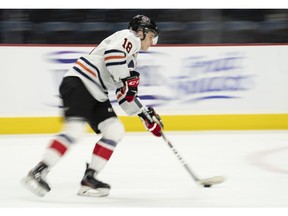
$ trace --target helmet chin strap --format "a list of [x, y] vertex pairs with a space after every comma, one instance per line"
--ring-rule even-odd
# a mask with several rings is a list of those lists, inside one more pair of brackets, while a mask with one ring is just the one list
[[142, 37], [141, 41], [145, 40], [147, 34], [149, 30], [146, 28], [139, 28], [138, 32], [139, 31], [142, 31], [143, 35], [143, 39]]
[[[141, 31], [143, 33], [142, 37], [143, 36], [142, 40], [140, 37], [141, 41], [145, 40], [147, 33], [148, 35], [149, 29], [147, 28], [141, 28], [137, 31]], [[156, 45], [158, 41], [158, 36], [157, 34], [153, 40], [153, 45]]]

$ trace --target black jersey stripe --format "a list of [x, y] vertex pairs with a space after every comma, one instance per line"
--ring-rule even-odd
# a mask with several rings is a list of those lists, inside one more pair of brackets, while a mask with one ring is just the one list
[[[86, 78], [92, 82], [96, 85], [99, 86], [97, 87], [101, 89], [101, 87], [92, 79], [85, 73], [75, 66], [72, 68], [75, 70]], [[107, 91], [103, 91], [104, 93], [108, 95], [108, 92]]]
[[106, 50], [104, 53], [104, 55], [112, 53], [123, 53], [126, 58], [126, 53], [120, 50], [112, 49], [110, 50]]
[[107, 90], [106, 86], [105, 86], [103, 81], [100, 75], [100, 72], [98, 68], [89, 61], [83, 57], [80, 57], [81, 61], [82, 60], [90, 66], [96, 70], [98, 77], [103, 89], [105, 89], [107, 92]]
[[126, 60], [121, 62], [116, 62], [106, 63], [106, 67], [110, 66], [121, 65], [126, 64]]

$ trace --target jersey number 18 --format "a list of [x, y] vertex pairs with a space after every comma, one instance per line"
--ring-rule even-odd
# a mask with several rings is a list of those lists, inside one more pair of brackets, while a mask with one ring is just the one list
[[132, 43], [129, 41], [128, 40], [126, 37], [124, 40], [124, 44], [123, 42], [122, 46], [125, 50], [126, 49], [127, 52], [129, 53], [131, 51], [132, 47]]

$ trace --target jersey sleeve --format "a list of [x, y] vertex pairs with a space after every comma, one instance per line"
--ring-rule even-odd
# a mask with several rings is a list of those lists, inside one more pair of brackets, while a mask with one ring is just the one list
[[116, 97], [118, 98], [117, 99], [118, 103], [124, 112], [129, 116], [137, 115], [137, 114], [141, 113], [143, 109], [147, 109], [147, 107], [143, 104], [138, 96], [136, 96], [134, 100], [131, 102], [127, 102], [125, 99]]
[[127, 62], [127, 58], [128, 58], [134, 54], [139, 52], [139, 51], [141, 47], [141, 42], [139, 38], [133, 33], [129, 31], [123, 31], [116, 35], [115, 36], [107, 47], [104, 53], [104, 61], [107, 69], [111, 74], [111, 75], [115, 82], [119, 82], [122, 79], [127, 77], [130, 76], [129, 68], [128, 67]]

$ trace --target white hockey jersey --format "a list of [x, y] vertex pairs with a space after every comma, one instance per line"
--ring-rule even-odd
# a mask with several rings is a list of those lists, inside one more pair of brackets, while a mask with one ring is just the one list
[[[130, 70], [135, 70], [138, 52], [141, 50], [141, 41], [138, 35], [132, 30], [127, 29], [116, 32], [102, 41], [102, 42], [87, 55], [83, 55], [76, 61], [74, 65], [63, 77], [72, 76], [76, 76], [81, 79], [88, 90], [95, 99], [101, 102], [108, 100], [108, 90], [114, 90], [123, 86], [122, 79], [130, 76]], [[129, 115], [132, 115], [140, 113], [143, 106], [137, 96], [135, 100], [129, 103], [126, 101], [118, 101], [123, 110]]]

